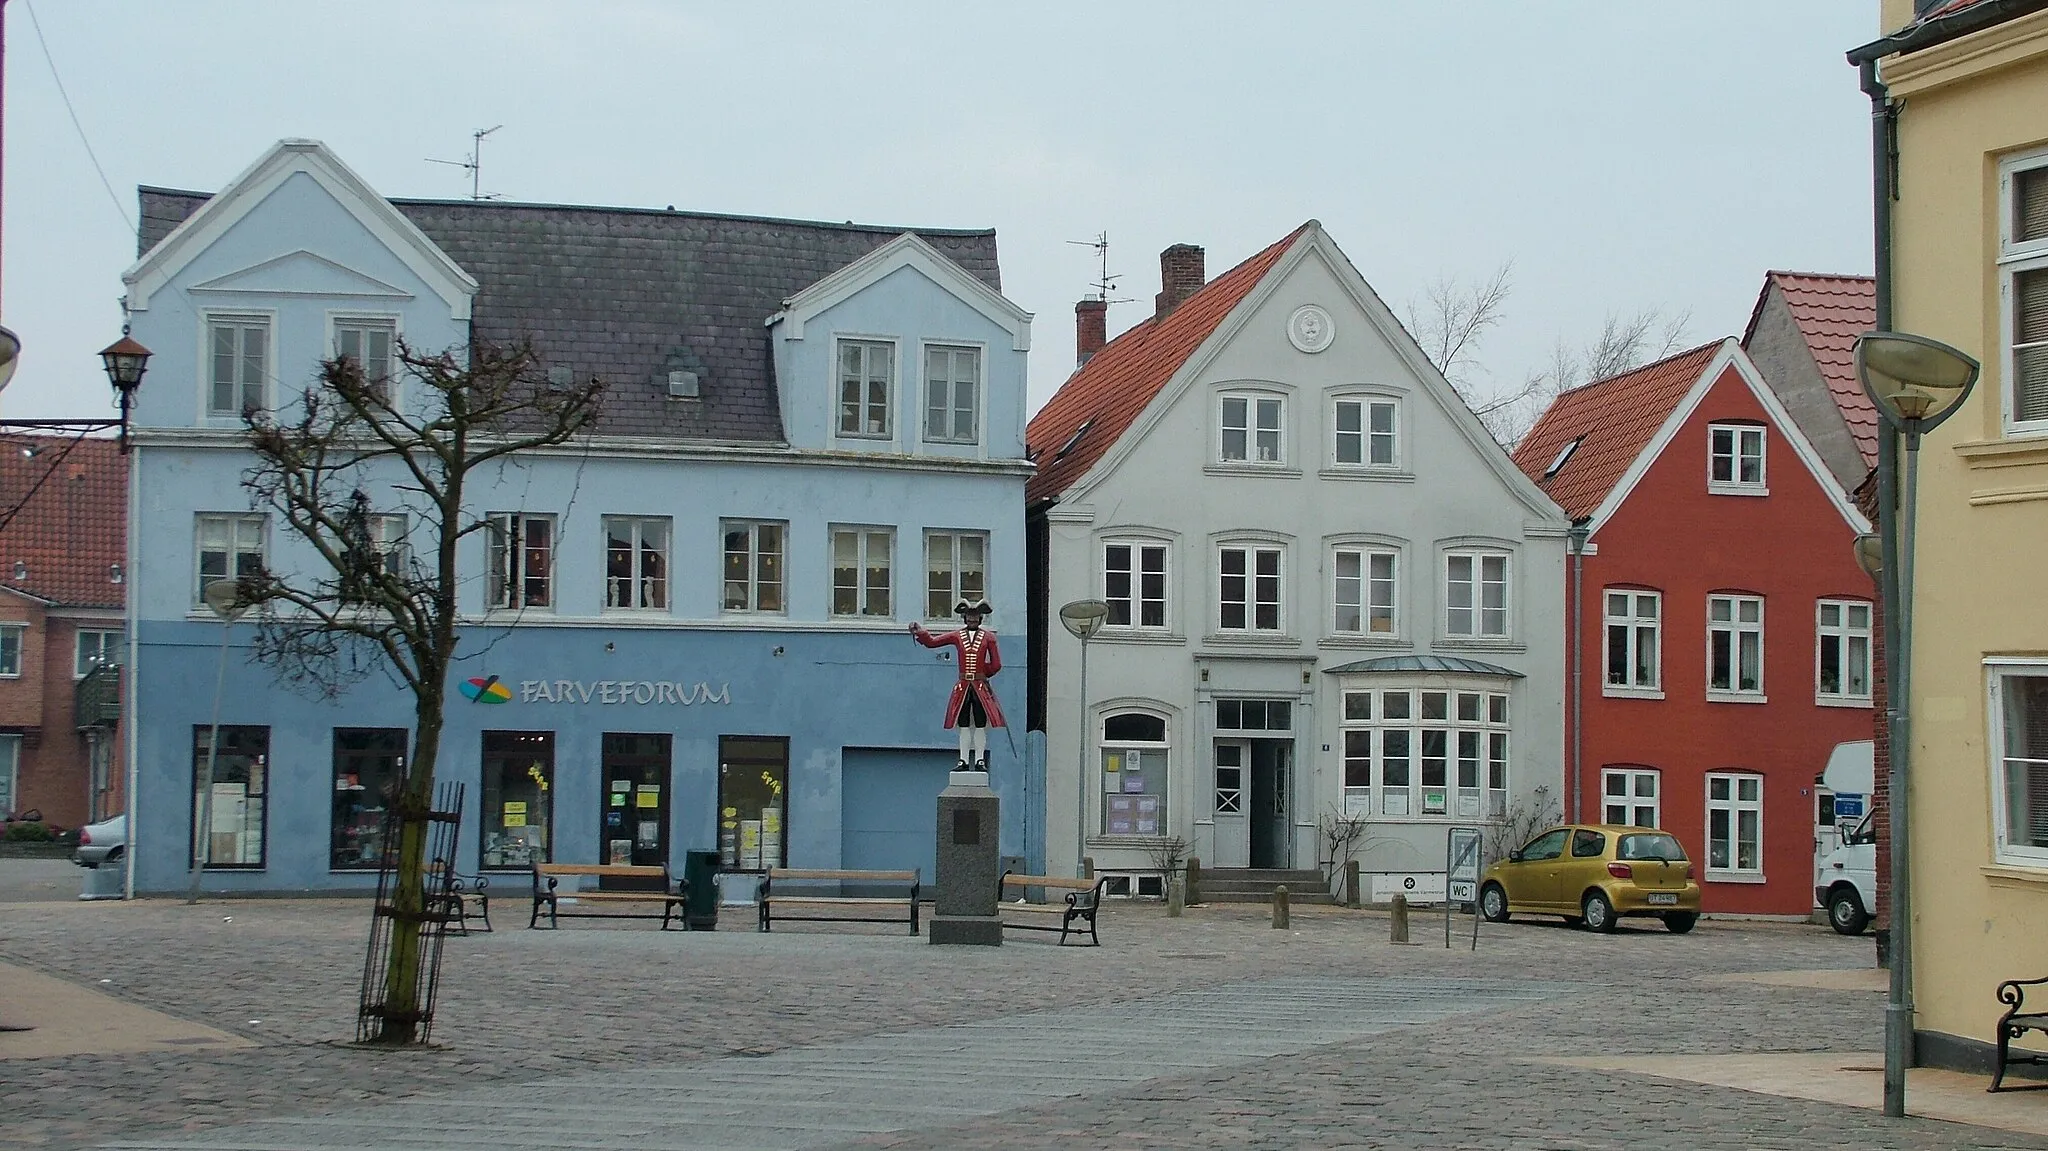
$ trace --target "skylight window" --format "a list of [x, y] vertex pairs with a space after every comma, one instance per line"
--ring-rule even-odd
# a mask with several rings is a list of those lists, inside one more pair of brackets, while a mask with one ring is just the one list
[[1562, 447], [1543, 475], [1543, 479], [1547, 480], [1558, 474], [1575, 452], [1585, 438], [1581, 435], [1570, 440]]
[[1055, 453], [1055, 460], [1063, 458], [1074, 449], [1092, 426], [1095, 421], [1093, 417], [1083, 422], [1060, 448]]

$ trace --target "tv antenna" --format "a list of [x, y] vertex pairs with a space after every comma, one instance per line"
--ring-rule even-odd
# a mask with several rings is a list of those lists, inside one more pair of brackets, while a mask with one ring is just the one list
[[481, 144], [485, 137], [501, 129], [504, 125], [500, 125], [472, 132], [473, 144], [472, 152], [466, 160], [454, 161], [431, 158], [426, 158], [429, 162], [462, 168], [470, 174], [472, 182], [471, 200], [486, 200], [500, 198], [500, 193], [484, 193], [480, 192]]
[[1128, 302], [1130, 298], [1113, 298], [1111, 294], [1116, 288], [1115, 282], [1122, 273], [1112, 274], [1108, 271], [1107, 259], [1109, 244], [1106, 231], [1097, 234], [1094, 239], [1082, 241], [1065, 241], [1069, 244], [1091, 248], [1095, 253], [1098, 263], [1098, 277], [1090, 286], [1095, 289], [1097, 299], [1105, 303]]

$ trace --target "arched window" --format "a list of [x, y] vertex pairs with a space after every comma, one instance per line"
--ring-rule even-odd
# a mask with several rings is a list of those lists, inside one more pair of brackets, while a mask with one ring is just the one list
[[1140, 712], [1121, 712], [1105, 716], [1102, 725], [1101, 755], [1103, 796], [1102, 834], [1158, 837], [1165, 834], [1166, 794], [1169, 745], [1165, 718]]

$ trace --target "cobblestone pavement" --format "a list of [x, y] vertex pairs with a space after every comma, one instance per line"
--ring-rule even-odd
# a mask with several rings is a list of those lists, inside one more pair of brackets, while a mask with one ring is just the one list
[[507, 900], [497, 934], [449, 940], [435, 1048], [394, 1054], [347, 1047], [367, 921], [360, 901], [15, 905], [0, 908], [0, 957], [258, 1041], [257, 1049], [0, 1061], [0, 1146], [75, 1147], [111, 1140], [162, 1140], [257, 1118], [359, 1111], [365, 1103], [486, 1091], [574, 1076], [601, 1092], [605, 1077], [798, 1053], [794, 1049], [1007, 1018], [1051, 1008], [1122, 1004], [1172, 993], [1226, 997], [1271, 979], [1491, 981], [1568, 984], [1539, 998], [1485, 1003], [1473, 1012], [1267, 1056], [1248, 1050], [1219, 1065], [1159, 1067], [1155, 1078], [1109, 1077], [1098, 1091], [974, 1116], [970, 1107], [943, 1126], [844, 1136], [849, 1145], [902, 1147], [1299, 1146], [1659, 1148], [1855, 1146], [2048, 1148], [2048, 1141], [1722, 1089], [1514, 1061], [1517, 1056], [1878, 1050], [1882, 998], [1878, 994], [1703, 980], [1714, 973], [1868, 966], [1872, 945], [1808, 926], [1706, 922], [1687, 937], [1633, 924], [1605, 938], [1542, 923], [1488, 926], [1477, 953], [1442, 948], [1440, 929], [1418, 916], [1418, 946], [1389, 945], [1385, 918], [1337, 909], [1297, 909], [1292, 931], [1270, 930], [1259, 907], [1195, 908], [1176, 921], [1143, 904], [1105, 912], [1100, 950], [1014, 939], [1002, 949], [936, 948], [884, 928], [825, 928], [757, 936], [728, 908], [727, 931], [659, 934], [648, 924], [581, 924], [555, 932], [526, 932]]

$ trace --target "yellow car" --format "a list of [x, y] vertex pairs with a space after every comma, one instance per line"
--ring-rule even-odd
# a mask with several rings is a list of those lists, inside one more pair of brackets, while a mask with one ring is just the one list
[[1568, 825], [1547, 830], [1485, 871], [1479, 895], [1480, 910], [1490, 921], [1505, 922], [1515, 912], [1554, 914], [1598, 932], [1611, 932], [1622, 916], [1657, 916], [1673, 934], [1691, 931], [1699, 915], [1701, 892], [1681, 844], [1668, 832], [1642, 827], [1618, 825]]

